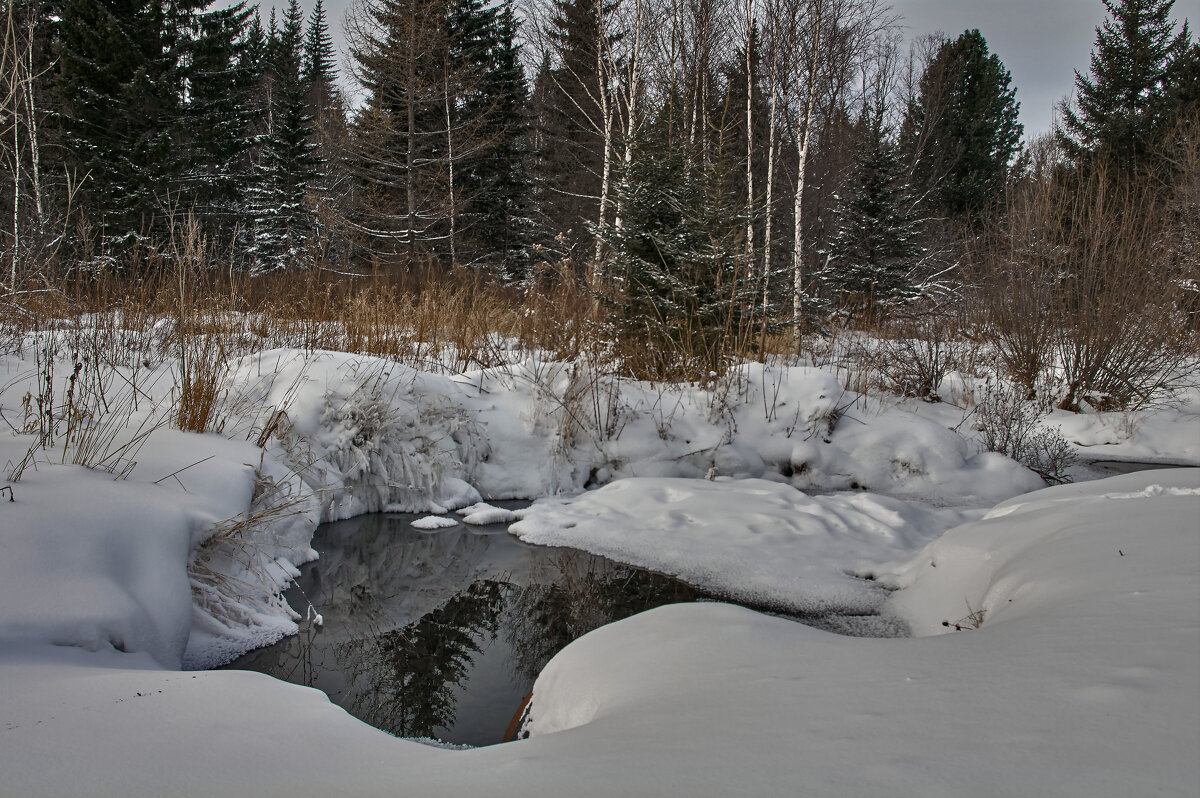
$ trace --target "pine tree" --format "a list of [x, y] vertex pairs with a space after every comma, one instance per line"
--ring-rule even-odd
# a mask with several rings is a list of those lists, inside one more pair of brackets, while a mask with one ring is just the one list
[[1170, 96], [1169, 79], [1175, 62], [1188, 56], [1189, 36], [1186, 25], [1176, 34], [1170, 15], [1175, 0], [1103, 0], [1110, 16], [1097, 31], [1096, 47], [1091, 56], [1090, 77], [1076, 73], [1078, 111], [1068, 106], [1063, 109], [1063, 124], [1058, 133], [1060, 141], [1074, 158], [1097, 154], [1110, 159], [1122, 169], [1133, 169], [1143, 162], [1157, 140], [1176, 119]]
[[860, 306], [909, 298], [915, 293], [913, 272], [921, 251], [919, 243], [921, 227], [907, 190], [907, 171], [899, 156], [886, 121], [886, 109], [881, 102], [865, 110], [855, 125], [858, 138], [854, 163], [840, 204], [836, 211], [837, 231], [829, 247], [829, 266], [819, 279], [842, 298], [841, 304]]
[[955, 217], [975, 215], [999, 199], [1008, 179], [1010, 163], [1018, 149], [1023, 127], [1017, 122], [1019, 110], [1009, 73], [996, 55], [989, 53], [986, 42], [978, 30], [970, 30], [943, 44], [921, 78], [918, 97], [909, 105], [901, 132], [901, 145], [912, 164], [914, 187], [925, 195], [928, 208]]

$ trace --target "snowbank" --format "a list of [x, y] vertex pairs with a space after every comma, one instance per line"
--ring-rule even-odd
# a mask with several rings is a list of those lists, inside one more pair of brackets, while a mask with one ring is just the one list
[[[809, 795], [1195, 795], [1200, 783], [1200, 628], [1200, 470], [1146, 473], [1038, 492], [998, 507], [987, 519], [949, 531], [910, 561], [880, 573], [905, 586], [890, 605], [921, 632], [940, 636], [897, 640], [841, 639], [732, 608], [695, 605], [664, 608], [597, 631], [568, 648], [547, 667], [535, 688], [529, 728], [537, 740], [570, 730], [587, 751], [623, 751], [657, 763], [656, 773], [681, 774], [693, 767], [722, 781], [727, 794], [784, 794], [787, 785]], [[982, 611], [979, 629], [953, 632], [942, 621], [957, 622], [972, 611]], [[701, 794], [722, 794], [712, 785], [694, 790]], [[696, 750], [716, 754], [707, 766]]]
[[543, 499], [521, 512], [509, 531], [528, 543], [573, 547], [674, 576], [711, 593], [742, 602], [805, 615], [836, 611], [863, 615], [877, 610], [886, 593], [879, 585], [853, 576], [917, 549], [951, 527], [983, 513], [962, 509], [936, 509], [926, 504], [863, 493], [841, 493], [811, 497], [789, 485], [757, 479], [705, 481], [674, 478], [627, 478], [575, 497]]
[[[6, 794], [35, 795], [393, 794], [398, 786], [420, 795], [796, 794], [883, 794], [1194, 795], [1200, 785], [1200, 651], [1197, 588], [1200, 471], [1139, 475], [1020, 496], [1042, 483], [1027, 470], [997, 455], [979, 454], [942, 407], [899, 407], [846, 391], [826, 371], [746, 366], [726, 389], [670, 388], [590, 376], [584, 366], [531, 361], [451, 379], [350, 355], [277, 350], [232, 362], [213, 435], [187, 435], [162, 426], [173, 388], [169, 363], [121, 374], [137, 395], [122, 436], [151, 423], [125, 478], [64, 464], [61, 447], [39, 452], [0, 509], [0, 763]], [[298, 564], [313, 556], [308, 543], [317, 522], [387, 508], [440, 514], [467, 507], [466, 522], [496, 515], [482, 500], [573, 493], [597, 487], [572, 499], [535, 504], [517, 528], [531, 540], [563, 542], [674, 573], [732, 595], [805, 609], [835, 603], [874, 608], [884, 595], [846, 571], [871, 570], [880, 586], [903, 588], [884, 606], [928, 637], [899, 640], [852, 640], [716, 603], [663, 609], [596, 631], [569, 647], [547, 667], [535, 690], [529, 741], [460, 753], [394, 740], [330, 706], [324, 695], [248, 673], [177, 671], [218, 662], [295, 630], [294, 615], [277, 594]], [[34, 364], [7, 357], [0, 407], [8, 421], [22, 418], [21, 396], [35, 385]], [[1197, 427], [1196, 417], [1176, 412], [1170, 434], [1132, 425], [1130, 440], [1165, 457]], [[18, 434], [0, 439], [0, 463], [19, 463], [33, 439]], [[947, 526], [1011, 496], [990, 515], [925, 544]], [[69, 368], [59, 368], [55, 393], [60, 402]], [[811, 497], [799, 491], [859, 491]]]
[[[527, 741], [464, 752], [441, 750], [389, 737], [358, 722], [313, 691], [243, 672], [182, 673], [163, 669], [146, 656], [23, 643], [0, 646], [0, 715], [5, 743], [0, 750], [6, 792], [16, 795], [395, 795], [649, 795], [883, 795], [1194, 796], [1200, 786], [1200, 605], [1200, 470], [1137, 474], [1032, 494], [947, 534], [901, 564], [879, 569], [880, 577], [904, 584], [892, 606], [930, 636], [904, 639], [850, 639], [723, 604], [674, 605], [599, 629], [570, 645], [549, 664], [536, 684]], [[987, 610], [978, 629], [942, 634], [967, 603]]]

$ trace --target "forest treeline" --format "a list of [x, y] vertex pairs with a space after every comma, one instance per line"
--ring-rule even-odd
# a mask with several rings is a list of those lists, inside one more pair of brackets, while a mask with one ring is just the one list
[[556, 0], [527, 8], [506, 0], [356, 0], [344, 22], [349, 49], [342, 77], [321, 0], [306, 17], [295, 0], [278, 11], [242, 3], [218, 8], [193, 0], [8, 0], [4, 10], [0, 118], [2, 291], [11, 294], [73, 275], [118, 274], [137, 279], [186, 235], [200, 237], [212, 266], [250, 274], [319, 269], [379, 275], [467, 268], [503, 284], [526, 285], [549, 272], [582, 287], [608, 339], [667, 353], [650, 372], [716, 368], [731, 352], [761, 349], [778, 330], [887, 315], [922, 316], [971, 297], [1031, 387], [1046, 365], [1044, 340], [1058, 318], [1115, 300], [1108, 314], [1157, 307], [1169, 329], [1195, 323], [1200, 217], [1200, 44], [1171, 18], [1173, 0], [1108, 0], [1091, 63], [1078, 73], [1076, 99], [1063, 107], [1054, 133], [1025, 142], [1010, 74], [978, 29], [901, 44], [898, 18], [882, 0]]

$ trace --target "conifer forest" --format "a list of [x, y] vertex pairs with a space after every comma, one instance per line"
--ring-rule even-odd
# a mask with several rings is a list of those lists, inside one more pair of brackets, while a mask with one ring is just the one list
[[1033, 796], [1056, 798], [1200, 797], [1200, 52], [1197, 0], [0, 0], [0, 796], [471, 798]]
[[[1010, 375], [1035, 391], [1055, 348], [1089, 350], [1055, 399], [1069, 409], [1090, 391], [1120, 406], [1154, 394], [1161, 353], [1197, 330], [1200, 209], [1200, 43], [1172, 17], [1173, 0], [1108, 0], [1090, 64], [1078, 66], [1075, 97], [1063, 102], [1053, 131], [1030, 137], [1021, 129], [1016, 86], [980, 30], [902, 38], [902, 19], [882, 0], [553, 0], [542, 4], [477, 0], [358, 0], [336, 21], [319, 0], [306, 15], [296, 0], [283, 7], [170, 0], [6, 0], [0, 77], [0, 301], [10, 311], [63, 300], [80, 310], [159, 293], [185, 263], [198, 292], [262, 309], [269, 298], [312, 315], [318, 301], [337, 302], [339, 318], [355, 303], [441, 291], [472, 304], [485, 292], [511, 313], [540, 315], [558, 336], [590, 336], [617, 369], [641, 377], [699, 379], [740, 358], [800, 351], [805, 336], [859, 328], [928, 341], [974, 334], [995, 343]], [[918, 395], [931, 390], [929, 372], [900, 387]], [[330, 30], [345, 29], [346, 56], [335, 52]]]

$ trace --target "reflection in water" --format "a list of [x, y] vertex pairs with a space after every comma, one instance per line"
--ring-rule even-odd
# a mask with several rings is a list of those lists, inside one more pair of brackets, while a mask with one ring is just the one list
[[437, 728], [453, 728], [456, 712], [456, 699], [452, 687], [464, 685], [474, 664], [474, 656], [482, 652], [481, 640], [496, 638], [509, 584], [500, 581], [482, 580], [476, 582], [415, 622], [404, 627], [367, 638], [348, 641], [345, 646], [346, 661], [354, 677], [361, 676], [373, 689], [352, 698], [351, 707], [354, 713], [372, 725], [400, 736], [433, 737]]
[[305, 595], [325, 617], [323, 628], [302, 624], [301, 634], [241, 658], [230, 666], [261, 671], [285, 680], [318, 688], [354, 715], [379, 728], [405, 737], [434, 737], [449, 742], [477, 745], [499, 742], [510, 719], [545, 663], [569, 642], [599, 626], [666, 603], [695, 600], [696, 593], [678, 581], [570, 550], [526, 546], [507, 534], [504, 527], [444, 530], [431, 534], [412, 530], [410, 515], [372, 515], [321, 527], [312, 543], [322, 558], [306, 567], [289, 597], [294, 607], [306, 606]]
[[516, 676], [532, 682], [552, 656], [575, 639], [605, 624], [664, 604], [694, 601], [699, 595], [682, 582], [656, 574], [623, 566], [573, 550], [559, 550], [535, 569], [536, 577], [521, 589], [510, 603], [505, 633], [513, 652], [513, 666]]

